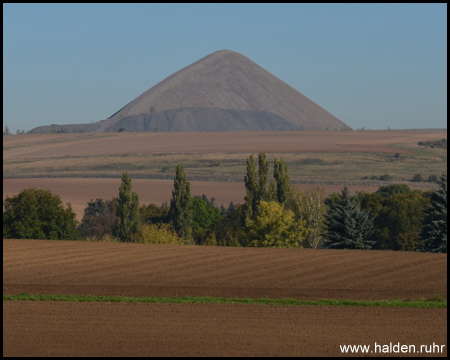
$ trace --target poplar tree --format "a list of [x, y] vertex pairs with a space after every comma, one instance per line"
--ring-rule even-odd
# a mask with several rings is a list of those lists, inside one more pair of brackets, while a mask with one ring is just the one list
[[267, 188], [268, 177], [269, 169], [269, 162], [266, 158], [266, 154], [264, 153], [259, 153], [258, 156], [258, 162], [259, 166], [258, 173], [259, 178], [258, 183], [258, 191], [256, 207], [260, 206], [259, 205], [262, 200], [267, 200], [268, 193]]
[[290, 188], [290, 183], [288, 170], [288, 166], [284, 164], [283, 158], [281, 158], [279, 162], [275, 157], [274, 162], [274, 176], [276, 183], [276, 191], [277, 201], [282, 205], [285, 203], [289, 196]]
[[423, 251], [441, 253], [447, 253], [447, 173], [443, 173], [440, 178], [439, 182], [439, 190], [432, 192], [430, 199], [431, 203], [425, 211], [424, 223], [424, 227], [421, 234], [423, 239]]
[[174, 181], [174, 189], [172, 192], [172, 198], [170, 202], [170, 209], [169, 214], [173, 228], [179, 237], [183, 238], [187, 244], [193, 244], [192, 229], [193, 222], [192, 203], [190, 188], [190, 183], [186, 180], [186, 176], [184, 170], [183, 165], [178, 164], [176, 170], [176, 177]]
[[277, 194], [277, 189], [276, 184], [274, 179], [272, 179], [268, 187], [267, 195], [266, 197], [266, 201], [269, 202], [275, 201], [276, 202], [278, 201]]
[[274, 199], [271, 193], [271, 188], [267, 186], [269, 170], [269, 162], [266, 158], [266, 153], [258, 153], [258, 163], [259, 167], [257, 173], [253, 153], [247, 160], [247, 174], [244, 178], [247, 193], [245, 199], [245, 218], [254, 218], [261, 201], [270, 201]]
[[121, 242], [133, 242], [133, 236], [138, 233], [140, 225], [139, 201], [137, 193], [131, 192], [132, 186], [132, 180], [126, 171], [121, 178], [122, 182], [119, 191], [119, 197], [116, 206], [116, 213], [117, 219], [116, 232], [117, 236]]
[[369, 213], [360, 209], [360, 204], [357, 202], [356, 197], [352, 197], [347, 187], [345, 186], [339, 199], [329, 211], [326, 217], [327, 224], [326, 235], [326, 247], [338, 249], [370, 249], [374, 243], [372, 236], [374, 229], [373, 219], [369, 217]]
[[256, 202], [258, 190], [258, 184], [256, 171], [255, 166], [255, 161], [252, 153], [247, 159], [247, 174], [244, 178], [246, 190], [245, 203], [245, 218], [251, 218], [256, 211], [257, 207], [256, 206]]
[[255, 217], [261, 201], [267, 201], [265, 202], [275, 201], [282, 205], [288, 199], [290, 188], [290, 184], [288, 171], [288, 167], [284, 163], [283, 158], [278, 161], [274, 158], [274, 177], [268, 186], [269, 161], [266, 158], [266, 153], [258, 153], [258, 173], [256, 170], [255, 160], [252, 153], [247, 160], [247, 175], [244, 177], [246, 190], [245, 203], [245, 217], [246, 219]]

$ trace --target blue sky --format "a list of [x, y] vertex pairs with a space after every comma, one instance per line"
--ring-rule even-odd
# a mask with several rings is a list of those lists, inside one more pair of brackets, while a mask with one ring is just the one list
[[331, 4], [32, 4], [3, 4], [3, 122], [13, 133], [18, 128], [28, 130], [40, 125], [82, 123], [105, 119], [145, 91], [176, 71], [217, 50], [230, 49], [246, 56], [320, 105], [353, 128], [387, 129], [447, 127], [447, 4]]

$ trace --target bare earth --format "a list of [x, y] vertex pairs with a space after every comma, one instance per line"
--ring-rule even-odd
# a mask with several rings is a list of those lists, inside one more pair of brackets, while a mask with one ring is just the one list
[[297, 298], [302, 299], [415, 299], [432, 297], [436, 293], [447, 296], [447, 254], [382, 251], [335, 250], [248, 248], [211, 247], [65, 241], [37, 240], [4, 240], [3, 241], [3, 294], [29, 293], [48, 294], [72, 294], [143, 296], [193, 296]]
[[[342, 356], [339, 345], [370, 345], [373, 352], [375, 343], [380, 344], [398, 343], [416, 346], [417, 352], [423, 344], [446, 344], [443, 356], [447, 356], [447, 309], [419, 309], [340, 307], [296, 307], [248, 305], [92, 303], [3, 302], [3, 356], [312, 356]], [[412, 354], [419, 356], [428, 354]]]
[[[335, 298], [360, 299], [408, 298], [428, 297], [436, 293], [447, 294], [447, 255], [402, 252], [228, 248], [33, 240], [3, 240], [3, 294], [29, 293], [102, 294], [139, 296], [203, 295], [233, 297], [292, 297], [304, 299]], [[3, 356], [342, 356], [339, 345], [370, 345], [373, 352], [375, 344], [415, 345], [418, 352], [421, 345], [445, 345], [443, 356], [447, 355], [447, 309], [366, 308], [358, 307], [179, 304], [7, 302], [3, 303]], [[406, 355], [440, 355], [415, 353]]]

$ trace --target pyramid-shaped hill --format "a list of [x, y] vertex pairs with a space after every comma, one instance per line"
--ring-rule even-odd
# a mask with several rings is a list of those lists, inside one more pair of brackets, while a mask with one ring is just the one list
[[243, 55], [229, 50], [221, 50], [213, 53], [182, 69], [168, 77], [139, 96], [107, 119], [90, 125], [88, 131], [105, 132], [116, 131], [124, 128], [130, 131], [256, 131], [269, 130], [273, 131], [290, 130], [346, 130], [351, 128], [321, 107]]

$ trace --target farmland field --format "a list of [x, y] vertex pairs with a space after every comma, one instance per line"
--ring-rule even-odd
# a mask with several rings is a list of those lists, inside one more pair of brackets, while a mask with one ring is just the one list
[[9, 294], [27, 293], [80, 295], [177, 296], [259, 297], [311, 299], [415, 299], [432, 297], [436, 293], [447, 296], [447, 255], [409, 252], [341, 250], [288, 249], [211, 247], [65, 241], [35, 240], [4, 240], [3, 241], [3, 292]]
[[[133, 179], [133, 190], [138, 193], [141, 204], [162, 203], [170, 200], [176, 164], [183, 164], [194, 195], [205, 194], [216, 199], [216, 204], [242, 203], [245, 195], [243, 180], [246, 169], [246, 160], [250, 153], [266, 152], [268, 159], [283, 157], [289, 168], [290, 180], [304, 190], [318, 184], [323, 186], [327, 195], [341, 190], [345, 183], [353, 193], [357, 191], [375, 192], [381, 184], [404, 183], [415, 189], [436, 189], [438, 184], [427, 182], [415, 183], [410, 181], [414, 174], [422, 173], [425, 180], [430, 175], [438, 175], [447, 168], [447, 151], [417, 145], [418, 141], [432, 141], [447, 137], [447, 132], [379, 131], [342, 131], [338, 132], [236, 132], [214, 133], [125, 133], [103, 134], [53, 134], [10, 136], [3, 136], [3, 200], [7, 194], [12, 196], [29, 187], [49, 189], [62, 197], [63, 202], [71, 202], [79, 220], [89, 199], [101, 198], [105, 199], [117, 196], [122, 172], [127, 171]], [[386, 174], [393, 178], [389, 181], [381, 181], [379, 177]]]
[[3, 146], [3, 178], [49, 177], [87, 177], [92, 178], [119, 177], [126, 170], [133, 179], [173, 179], [175, 166], [179, 163], [184, 165], [188, 180], [207, 181], [243, 181], [246, 165], [246, 160], [250, 153], [266, 152], [269, 160], [282, 157], [288, 165], [292, 183], [316, 183], [342, 185], [345, 181], [355, 185], [380, 185], [380, 175], [388, 174], [397, 182], [410, 180], [415, 173], [422, 173], [425, 179], [430, 175], [438, 175], [447, 168], [447, 150], [421, 147], [417, 145], [418, 141], [430, 141], [447, 137], [447, 132], [434, 133], [390, 131], [340, 132], [252, 132], [198, 133], [133, 133], [99, 134], [66, 134], [5, 136]]
[[[447, 296], [447, 254], [376, 251], [309, 250], [232, 248], [34, 240], [3, 240], [3, 294], [29, 293], [34, 294], [75, 294], [146, 296], [199, 296], [295, 298], [302, 299], [332, 298], [337, 299], [417, 299], [430, 297], [437, 293]], [[190, 356], [197, 355], [340, 356], [339, 345], [399, 342], [403, 344], [447, 344], [447, 309], [376, 308], [329, 306], [278, 306], [254, 305], [105, 303], [41, 302], [3, 301], [3, 356], [93, 355]]]
[[[447, 168], [447, 150], [418, 146], [419, 141], [427, 142], [447, 138], [447, 132], [366, 131], [338, 132], [149, 133], [57, 134], [3, 136], [3, 199], [31, 187], [50, 189], [65, 202], [71, 202], [79, 220], [88, 201], [97, 198], [109, 199], [118, 195], [121, 173], [126, 171], [130, 174], [141, 205], [170, 201], [176, 164], [183, 163], [193, 196], [205, 194], [216, 199], [216, 205], [243, 202], [245, 194], [243, 180], [248, 155], [265, 151], [269, 159], [283, 157], [288, 165], [291, 181], [303, 189], [319, 185], [324, 187], [327, 195], [341, 190], [345, 183], [353, 191], [375, 192], [381, 184], [404, 183], [415, 189], [436, 189], [436, 183], [409, 181], [414, 174], [438, 175]], [[15, 240], [3, 239], [3, 294], [119, 295], [132, 297], [203, 296], [234, 298], [290, 298], [306, 300], [332, 299], [371, 300], [402, 299], [406, 301], [447, 296], [447, 254], [383, 251], [240, 248], [33, 240]], [[230, 304], [160, 304], [99, 302], [7, 301], [3, 300], [3, 356], [342, 356], [339, 345], [367, 345], [397, 343], [404, 345], [445, 345], [443, 356], [447, 355], [447, 309], [391, 308], [352, 306], [289, 306]], [[379, 180], [383, 174], [389, 174], [391, 180]], [[420, 356], [438, 354], [414, 353]]]
[[54, 134], [15, 136], [4, 136], [3, 146], [8, 152], [4, 156], [4, 160], [20, 158], [50, 157], [108, 155], [128, 153], [215, 153], [222, 152], [226, 153], [275, 152], [368, 152], [409, 153], [408, 149], [398, 150], [391, 145], [398, 144], [417, 145], [417, 141], [424, 141], [437, 140], [446, 137], [446, 132], [379, 131], [359, 132], [355, 131], [333, 132], [304, 132], [291, 131], [289, 132], [230, 132], [144, 133], [121, 133], [105, 134], [101, 133], [79, 134]]
[[[3, 302], [3, 356], [342, 356], [339, 345], [356, 344], [370, 345], [396, 343], [418, 346], [424, 344], [447, 344], [447, 309], [370, 308], [354, 307], [300, 307], [240, 305], [193, 304], [146, 304], [100, 303]], [[447, 355], [446, 345], [443, 355]], [[428, 354], [412, 354], [423, 356]]]

